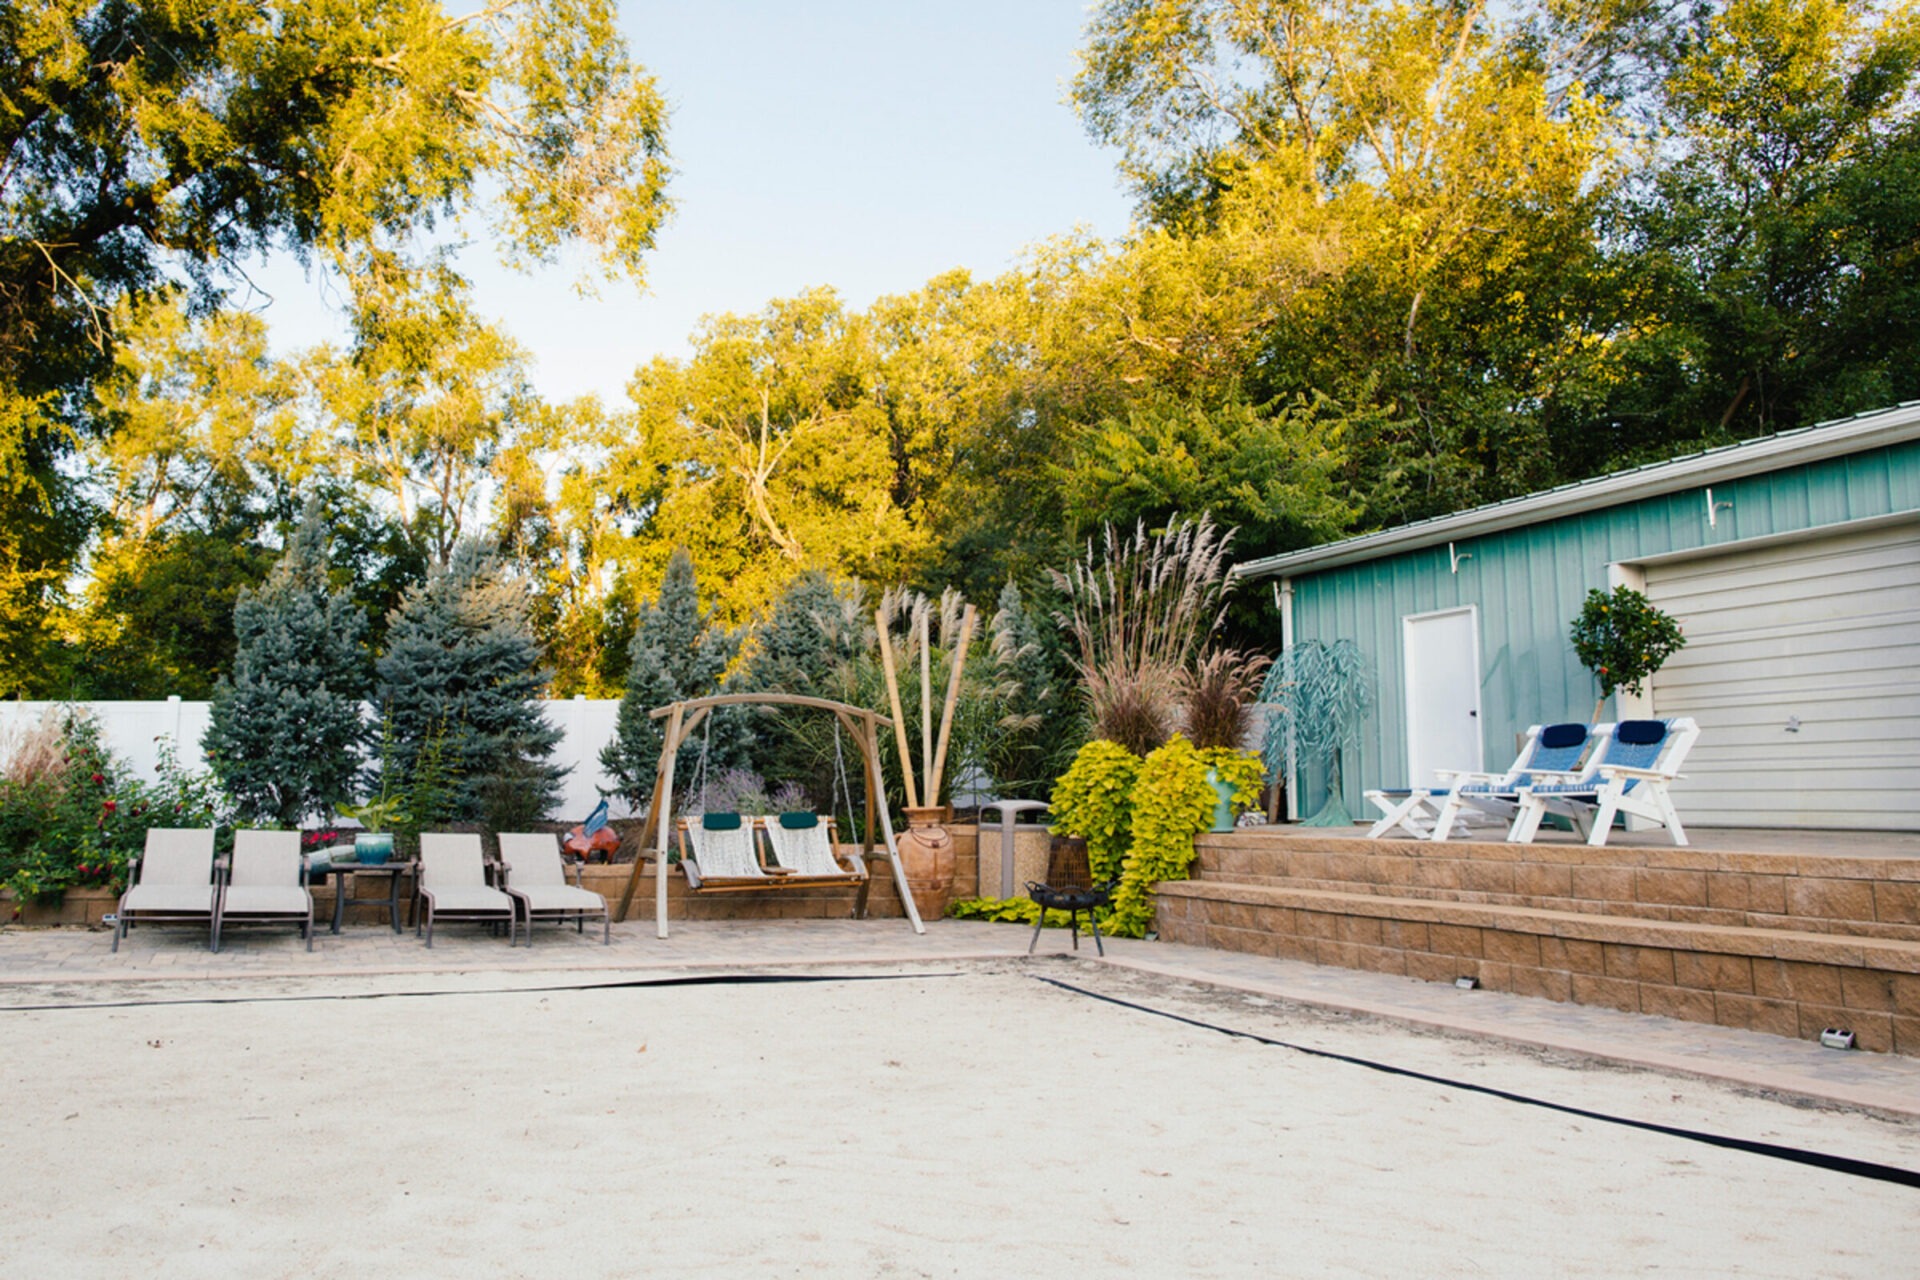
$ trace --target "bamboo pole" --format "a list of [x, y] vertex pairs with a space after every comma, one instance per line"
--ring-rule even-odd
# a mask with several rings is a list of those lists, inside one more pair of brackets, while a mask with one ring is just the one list
[[933, 739], [931, 701], [931, 653], [929, 616], [933, 607], [928, 599], [917, 616], [920, 649], [921, 721], [922, 753], [921, 761], [925, 795], [928, 806], [938, 805], [932, 774]]
[[877, 610], [875, 616], [883, 664], [883, 669], [893, 715], [893, 724], [901, 760], [906, 799], [909, 807], [919, 807], [908, 746], [908, 738], [903, 715], [889, 630], [882, 611]]
[[971, 603], [964, 608], [959, 638], [950, 674], [937, 745], [933, 758], [932, 777], [929, 793], [931, 803], [937, 803], [950, 741], [950, 733], [960, 688], [963, 669], [976, 621], [976, 609]]

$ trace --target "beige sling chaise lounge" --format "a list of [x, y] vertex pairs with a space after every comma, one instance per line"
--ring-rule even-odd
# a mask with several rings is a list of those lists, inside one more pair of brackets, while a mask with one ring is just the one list
[[498, 836], [505, 872], [504, 891], [519, 902], [527, 927], [528, 946], [532, 942], [535, 919], [562, 921], [573, 918], [582, 933], [587, 917], [597, 916], [603, 920], [603, 945], [610, 944], [610, 916], [605, 898], [576, 884], [568, 884], [557, 838], [553, 833], [503, 833]]
[[420, 896], [424, 906], [415, 933], [424, 928], [427, 947], [433, 946], [433, 930], [437, 919], [507, 922], [509, 945], [513, 945], [518, 912], [513, 898], [487, 884], [480, 835], [471, 833], [423, 833], [420, 838]]
[[219, 896], [212, 929], [212, 950], [219, 951], [223, 932], [228, 923], [290, 923], [299, 927], [309, 952], [313, 946], [313, 900], [307, 885], [308, 859], [301, 849], [298, 831], [238, 830], [236, 834], [231, 866]]
[[196, 829], [149, 828], [144, 853], [129, 865], [130, 885], [120, 901], [114, 927], [112, 949], [116, 952], [128, 929], [135, 924], [158, 923], [205, 923], [210, 929], [210, 947], [219, 887], [215, 862], [215, 832], [212, 828]]

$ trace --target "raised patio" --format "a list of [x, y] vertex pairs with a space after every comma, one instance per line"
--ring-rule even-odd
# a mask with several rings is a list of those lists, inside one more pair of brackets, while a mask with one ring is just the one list
[[1851, 1029], [1862, 1048], [1920, 1056], [1920, 834], [1692, 829], [1690, 847], [1674, 848], [1662, 833], [1616, 833], [1608, 846], [1594, 850], [1564, 834], [1521, 846], [1486, 840], [1366, 839], [1363, 830], [1277, 826], [1198, 836], [1193, 879], [1158, 886], [1158, 929], [1162, 939], [1446, 982], [1471, 976], [1484, 988], [1811, 1039], [1830, 1026]]

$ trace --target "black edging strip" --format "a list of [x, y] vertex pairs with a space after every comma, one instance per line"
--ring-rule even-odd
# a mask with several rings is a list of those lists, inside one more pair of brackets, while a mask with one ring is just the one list
[[530, 994], [671, 987], [785, 984], [792, 983], [869, 982], [962, 976], [958, 971], [926, 973], [837, 975], [833, 974], [774, 974], [762, 973], [714, 974], [595, 983], [572, 983], [546, 986], [348, 993], [320, 993], [272, 996], [197, 997], [174, 999], [22, 1005], [0, 1005], [0, 1013], [43, 1011], [67, 1011], [209, 1005], [226, 1005], [427, 998], [482, 995]]
[[1584, 1109], [1476, 1083], [1461, 1081], [1337, 1052], [1300, 1045], [1212, 1023], [1082, 988], [1054, 978], [1034, 975], [1034, 979], [1072, 993], [1208, 1031], [1387, 1074], [1539, 1108], [1571, 1116], [1692, 1141], [1719, 1148], [1811, 1166], [1833, 1172], [1920, 1189], [1920, 1172], [1852, 1158], [1666, 1125]]

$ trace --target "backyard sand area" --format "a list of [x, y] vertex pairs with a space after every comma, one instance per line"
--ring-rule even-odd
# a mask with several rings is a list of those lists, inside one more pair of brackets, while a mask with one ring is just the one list
[[1788, 1103], [1719, 1084], [1338, 1014], [1089, 961], [1041, 958], [734, 970], [690, 986], [676, 972], [482, 972], [33, 984], [4, 991], [8, 1122], [0, 1128], [0, 1190], [9, 1209], [5, 1272], [22, 1276], [511, 1276], [689, 1274], [999, 1276], [1079, 1271], [1132, 1274], [1868, 1276], [1908, 1273], [1920, 1251], [1920, 1190], [1607, 1123], [1225, 1035], [1097, 997], [1101, 995], [1260, 1036], [1627, 1118], [1920, 1168], [1920, 1122]]

